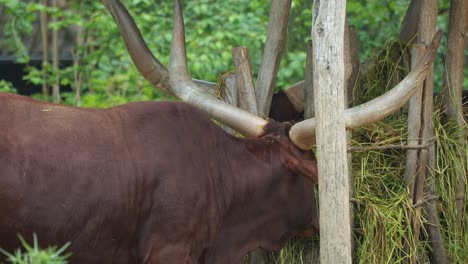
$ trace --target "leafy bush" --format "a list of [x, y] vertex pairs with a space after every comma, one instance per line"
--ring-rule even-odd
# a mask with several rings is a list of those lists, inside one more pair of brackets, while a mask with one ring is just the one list
[[[72, 87], [72, 92], [62, 92], [64, 103], [87, 107], [105, 107], [137, 100], [173, 99], [155, 89], [141, 76], [133, 65], [115, 23], [99, 1], [67, 1], [67, 8], [46, 7], [33, 0], [24, 1], [0, 0], [8, 18], [5, 26], [4, 39], [0, 49], [16, 55], [19, 62], [27, 63], [29, 59], [28, 49], [21, 41], [26, 36], [30, 36], [35, 22], [39, 19], [39, 11], [46, 11], [51, 18], [56, 18], [57, 22], [53, 23], [49, 21], [49, 30], [75, 28], [76, 42], [72, 53], [74, 64], [64, 69], [56, 70], [49, 64], [45, 64], [45, 70], [29, 67], [24, 78], [29, 82], [40, 85], [44, 83], [52, 85], [58, 76], [61, 85], [66, 85]], [[238, 46], [245, 46], [249, 48], [253, 74], [256, 79], [267, 34], [269, 11], [269, 5], [259, 0], [220, 1], [215, 4], [210, 0], [183, 1], [188, 59], [191, 74], [195, 78], [215, 82], [220, 74], [230, 71], [234, 68], [231, 57], [231, 48]], [[355, 26], [360, 45], [361, 60], [366, 60], [390, 38], [395, 39], [408, 4], [407, 0], [364, 1], [360, 0], [348, 1], [347, 10], [349, 24]], [[283, 89], [304, 78], [305, 54], [306, 41], [310, 38], [310, 30], [312, 23], [312, 0], [299, 0], [292, 3], [285, 51], [276, 82], [276, 90]], [[133, 16], [150, 48], [165, 66], [167, 65], [172, 36], [172, 1], [125, 0], [124, 3]], [[436, 88], [440, 89], [443, 63], [437, 63]], [[447, 17], [442, 14], [437, 27], [447, 28]], [[442, 12], [446, 12], [449, 1], [443, 0], [440, 5]]]
[[61, 247], [57, 249], [56, 247], [50, 247], [46, 249], [41, 249], [38, 244], [37, 236], [34, 233], [33, 238], [33, 246], [29, 245], [21, 235], [19, 235], [19, 238], [23, 247], [25, 251], [23, 253], [22, 249], [17, 249], [14, 253], [10, 253], [0, 248], [0, 253], [4, 254], [9, 262], [13, 264], [65, 264], [67, 263], [66, 259], [70, 256], [70, 253], [62, 255], [71, 243], [67, 243]]

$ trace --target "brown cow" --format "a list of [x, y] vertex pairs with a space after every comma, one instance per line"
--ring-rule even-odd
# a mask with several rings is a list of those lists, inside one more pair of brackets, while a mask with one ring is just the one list
[[258, 139], [239, 139], [225, 133], [204, 114], [186, 103], [150, 102], [133, 103], [110, 109], [82, 109], [40, 102], [26, 97], [4, 93], [0, 95], [0, 118], [2, 125], [0, 147], [0, 247], [11, 251], [18, 246], [17, 232], [28, 237], [36, 231], [42, 245], [60, 245], [71, 240], [72, 263], [195, 263], [199, 260], [206, 263], [237, 263], [246, 252], [258, 247], [278, 249], [292, 236], [300, 234], [316, 234], [318, 229], [313, 186], [317, 179], [315, 161], [307, 157], [290, 143], [287, 136], [289, 126], [273, 122], [266, 127], [265, 136]]
[[[314, 118], [293, 125], [266, 121], [222, 102], [202, 92], [188, 74], [185, 56], [184, 33], [179, 1], [175, 0], [175, 26], [169, 71], [152, 56], [129, 14], [118, 0], [102, 0], [118, 24], [133, 60], [140, 71], [150, 82], [197, 107], [185, 103], [167, 102], [148, 102], [134, 103], [108, 109], [84, 109], [52, 104], [10, 94], [0, 94], [0, 212], [0, 247], [10, 251], [19, 246], [16, 233], [29, 237], [35, 231], [42, 245], [60, 245], [70, 240], [72, 256], [69, 263], [123, 263], [203, 263], [207, 264], [238, 263], [244, 254], [256, 248], [279, 249], [294, 235], [308, 236], [316, 234], [319, 229], [313, 188], [317, 181], [316, 163], [309, 149], [314, 141]], [[388, 96], [376, 100], [385, 115], [398, 108], [424, 77], [435, 54], [441, 35], [439, 33], [419, 66]], [[347, 126], [354, 127], [382, 116], [368, 113], [368, 107], [347, 109]], [[247, 138], [237, 138], [226, 133], [196, 108], [200, 108], [211, 116], [243, 133]], [[382, 108], [381, 101], [387, 102]]]

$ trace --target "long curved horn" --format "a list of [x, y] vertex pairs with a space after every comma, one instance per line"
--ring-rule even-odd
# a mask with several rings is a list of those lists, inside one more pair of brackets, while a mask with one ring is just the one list
[[101, 0], [101, 1], [114, 18], [121, 32], [128, 50], [134, 63], [141, 74], [154, 85], [165, 91], [173, 94], [182, 100], [195, 106], [205, 111], [213, 118], [247, 136], [257, 137], [264, 134], [264, 127], [268, 121], [219, 100], [215, 97], [204, 92], [202, 87], [192, 80], [188, 72], [187, 67], [185, 47], [185, 37], [183, 19], [180, 4], [178, 0], [174, 0], [174, 24], [173, 41], [171, 52], [170, 68], [168, 73], [166, 68], [152, 55], [133, 20], [128, 12], [119, 0]]
[[[398, 84], [392, 89], [386, 93], [368, 102], [352, 108], [345, 110], [345, 120], [346, 128], [352, 129], [370, 124], [386, 117], [400, 109], [412, 96], [416, 92], [419, 85], [426, 77], [428, 70], [432, 64], [436, 54], [442, 35], [442, 31], [438, 31], [434, 37], [424, 56], [420, 60], [415, 68]], [[316, 118], [311, 118], [300, 122], [292, 126], [289, 133], [290, 138], [297, 147], [304, 149], [310, 149], [315, 143], [315, 138]]]
[[138, 70], [143, 76], [147, 80], [153, 85], [160, 88], [162, 90], [167, 93], [171, 93], [168, 81], [168, 71], [151, 52], [146, 44], [143, 40], [143, 38], [134, 21], [122, 3], [118, 0], [101, 0], [104, 6], [113, 17], [122, 35], [129, 53]]

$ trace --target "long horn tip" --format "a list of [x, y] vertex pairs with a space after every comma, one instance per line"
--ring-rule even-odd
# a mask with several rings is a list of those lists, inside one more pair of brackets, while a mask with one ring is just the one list
[[174, 14], [173, 37], [171, 50], [169, 68], [170, 66], [170, 72], [176, 73], [180, 75], [188, 75], [186, 54], [185, 43], [185, 33], [183, 17], [181, 5], [179, 0], [174, 0]]

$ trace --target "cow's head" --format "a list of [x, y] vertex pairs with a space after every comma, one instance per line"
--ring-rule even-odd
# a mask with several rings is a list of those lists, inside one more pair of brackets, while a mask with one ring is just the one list
[[[184, 28], [180, 4], [178, 0], [174, 0], [174, 27], [169, 69], [164, 66], [152, 55], [133, 20], [119, 0], [100, 0], [113, 16], [122, 34], [128, 50], [136, 66], [143, 76], [156, 87], [185, 101], [203, 110], [214, 119], [233, 128], [247, 137], [272, 140], [272, 149], [280, 153], [278, 163], [289, 174], [299, 175], [304, 178], [306, 183], [304, 187], [294, 186], [294, 177], [291, 177], [290, 189], [284, 189], [284, 191], [298, 190], [305, 187], [308, 193], [302, 197], [299, 195], [291, 196], [305, 201], [312, 206], [313, 192], [313, 186], [317, 181], [317, 174], [315, 161], [310, 151], [315, 142], [315, 131], [316, 121], [313, 117], [290, 126], [284, 126], [279, 123], [270, 122], [224, 102], [213, 96], [206, 93], [197, 81], [192, 80], [187, 69]], [[345, 121], [347, 129], [366, 125], [382, 119], [401, 108], [415, 92], [419, 84], [424, 80], [428, 70], [435, 56], [442, 35], [439, 31], [424, 56], [406, 78], [390, 91], [383, 95], [363, 105], [345, 110]], [[315, 212], [311, 213], [315, 208], [310, 209], [310, 223], [302, 223], [305, 231], [301, 234], [315, 234], [319, 225], [311, 220], [315, 217]], [[279, 128], [283, 127], [281, 133]], [[295, 210], [295, 206], [290, 210]], [[299, 212], [289, 212], [295, 214]]]
[[[290, 236], [312, 236], [318, 233], [319, 227], [314, 188], [318, 181], [317, 165], [314, 154], [311, 150], [303, 150], [294, 145], [291, 141], [288, 136], [291, 125], [286, 123], [281, 123], [271, 122], [266, 127], [267, 133], [259, 139], [260, 144], [270, 145], [266, 148], [260, 148], [254, 146], [252, 151], [263, 151], [271, 153], [253, 153], [257, 157], [268, 159], [264, 162], [271, 164], [272, 172], [267, 176], [263, 185], [267, 188], [265, 197], [271, 200], [263, 202], [269, 205], [264, 208], [273, 208], [280, 216], [273, 217], [277, 221], [270, 221], [278, 226], [267, 227], [264, 232], [272, 235], [276, 234], [284, 237], [271, 238], [269, 241], [276, 241], [280, 244], [274, 245], [262, 245], [271, 249], [278, 249]], [[284, 222], [279, 220], [284, 218]]]

